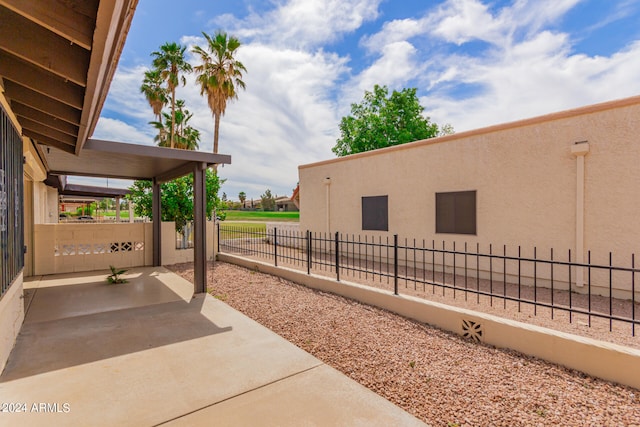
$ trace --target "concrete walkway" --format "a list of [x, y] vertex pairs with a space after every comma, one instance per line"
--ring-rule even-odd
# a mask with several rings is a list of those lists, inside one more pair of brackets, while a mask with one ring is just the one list
[[106, 272], [81, 273], [40, 277], [25, 283], [25, 304], [28, 311], [15, 347], [0, 378], [0, 403], [11, 403], [10, 412], [0, 412], [0, 425], [23, 426], [150, 426], [164, 424], [174, 426], [300, 426], [411, 426], [424, 424], [392, 404], [250, 319], [209, 295], [192, 296], [193, 285], [163, 268], [136, 268], [127, 272], [128, 284], [106, 285]]

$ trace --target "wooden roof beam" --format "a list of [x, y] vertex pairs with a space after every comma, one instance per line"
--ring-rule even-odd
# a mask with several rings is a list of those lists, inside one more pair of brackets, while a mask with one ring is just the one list
[[21, 104], [16, 104], [15, 107], [12, 107], [13, 111], [18, 118], [18, 119], [22, 124], [22, 119], [26, 119], [73, 137], [77, 137], [78, 127], [65, 121], [60, 120], [55, 117]]
[[83, 87], [87, 85], [87, 71], [89, 66], [90, 52], [31, 21], [4, 7], [0, 7], [0, 49], [10, 53], [47, 71], [69, 80]]
[[5, 96], [10, 99], [13, 109], [16, 103], [25, 105], [48, 114], [75, 125], [79, 125], [80, 117], [80, 111], [58, 101], [33, 91], [12, 81], [4, 80], [5, 90]]
[[70, 154], [75, 154], [74, 146], [69, 145], [57, 140], [28, 129], [23, 129], [23, 136], [29, 137], [38, 142], [46, 145], [54, 147]]
[[48, 126], [44, 124], [39, 123], [28, 118], [22, 117], [20, 121], [23, 131], [28, 130], [36, 133], [40, 135], [48, 137], [72, 146], [75, 146], [76, 139], [76, 135], [70, 135], [59, 131]]
[[40, 68], [21, 60], [6, 52], [0, 51], [0, 64], [2, 64], [0, 72], [5, 79], [13, 81], [31, 89], [39, 93], [52, 97], [79, 110], [83, 107], [84, 89], [71, 81], [67, 81]]
[[98, 0], [77, 0], [55, 1], [29, 0], [0, 0], [0, 5], [5, 7], [42, 26], [86, 50], [91, 50], [92, 40], [95, 23], [95, 12], [98, 6]]

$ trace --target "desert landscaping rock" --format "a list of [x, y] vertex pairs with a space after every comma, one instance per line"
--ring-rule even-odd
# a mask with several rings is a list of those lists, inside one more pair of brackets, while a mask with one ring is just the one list
[[[342, 297], [310, 289], [279, 278], [218, 261], [208, 274], [209, 293], [279, 334], [296, 345], [429, 424], [436, 426], [524, 426], [541, 425], [592, 426], [640, 426], [640, 391], [589, 377], [584, 374], [517, 353], [467, 341], [460, 337]], [[193, 280], [192, 264], [182, 264], [169, 267], [187, 279]]]

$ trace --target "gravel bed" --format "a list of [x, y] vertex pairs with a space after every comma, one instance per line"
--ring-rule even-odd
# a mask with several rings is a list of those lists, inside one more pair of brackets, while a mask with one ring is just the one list
[[[217, 261], [214, 268], [209, 268], [208, 285], [211, 294], [272, 330], [291, 342], [429, 424], [436, 426], [509, 426], [556, 425], [579, 426], [640, 426], [640, 391], [589, 377], [584, 374], [517, 353], [467, 341], [456, 335], [342, 297], [306, 288], [283, 279]], [[193, 272], [191, 263], [168, 267], [192, 282]]]
[[[523, 285], [520, 290], [516, 284], [502, 284], [497, 277], [492, 286], [488, 280], [481, 279], [477, 282], [472, 277], [467, 283], [471, 290], [478, 288], [486, 293], [491, 289], [496, 296], [476, 295], [471, 292], [464, 293], [464, 276], [457, 275], [457, 289], [455, 290], [403, 280], [399, 281], [399, 293], [472, 310], [569, 333], [625, 346], [640, 349], [640, 325], [636, 325], [634, 337], [631, 324], [615, 320], [610, 323], [608, 319], [574, 313], [570, 317], [569, 313], [558, 308], [536, 307], [532, 304], [522, 303], [502, 299], [499, 295], [506, 291], [507, 296], [516, 296], [521, 293], [522, 299], [547, 303], [551, 302], [550, 289], [539, 287], [534, 298], [534, 288]], [[593, 295], [589, 303], [587, 295], [572, 293], [572, 307], [587, 310], [590, 304], [592, 312], [606, 314], [612, 309], [613, 314], [622, 317], [631, 318], [631, 301], [614, 299], [610, 308], [609, 298]], [[348, 281], [382, 289], [393, 292], [392, 278], [345, 269], [341, 269], [341, 280]], [[554, 305], [568, 307], [569, 292], [554, 290]], [[316, 262], [312, 273], [335, 279], [336, 275], [333, 270]], [[285, 259], [279, 261], [278, 265], [306, 271], [305, 265]], [[273, 263], [272, 259], [244, 254], [239, 255], [264, 262]], [[451, 287], [455, 283], [452, 274], [446, 274], [444, 282]], [[640, 302], [635, 302], [635, 319], [640, 318]], [[436, 273], [436, 282], [443, 283], [442, 273]], [[407, 275], [402, 266], [400, 270], [400, 277]], [[430, 279], [432, 271], [425, 271], [426, 277]], [[422, 277], [422, 271], [418, 271], [418, 277]], [[269, 253], [265, 248], [264, 253]]]

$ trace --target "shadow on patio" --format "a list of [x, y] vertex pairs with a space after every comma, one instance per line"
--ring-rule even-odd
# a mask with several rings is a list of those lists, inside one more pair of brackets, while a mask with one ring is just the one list
[[24, 324], [0, 381], [0, 402], [21, 403], [21, 413], [0, 413], [0, 425], [155, 425], [167, 423], [178, 425], [339, 425], [418, 425], [422, 424], [387, 401], [334, 370], [292, 344], [209, 295], [192, 295], [194, 285], [161, 267], [131, 269], [126, 276], [130, 283], [115, 285], [105, 284], [106, 271], [41, 277], [25, 283], [25, 303], [28, 308]]

